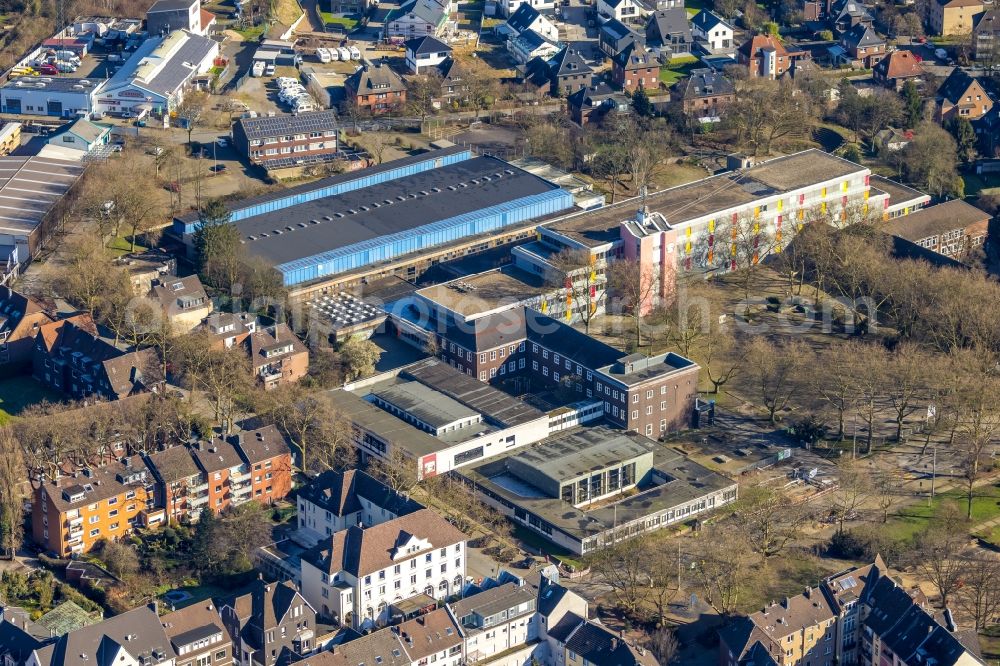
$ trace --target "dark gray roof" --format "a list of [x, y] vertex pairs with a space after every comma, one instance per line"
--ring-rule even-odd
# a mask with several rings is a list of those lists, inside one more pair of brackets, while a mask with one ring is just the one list
[[548, 61], [548, 65], [552, 73], [556, 76], [563, 76], [583, 74], [592, 74], [593, 70], [586, 62], [578, 50], [567, 46]]
[[710, 96], [734, 94], [734, 87], [731, 81], [721, 73], [709, 68], [701, 68], [690, 71], [690, 76], [680, 81], [676, 85], [682, 99], [693, 99]]
[[507, 25], [518, 33], [521, 33], [530, 28], [531, 24], [540, 16], [540, 12], [528, 3], [522, 3], [518, 8], [510, 17], [507, 22]]
[[600, 31], [602, 35], [617, 41], [630, 35], [638, 39], [638, 34], [622, 22], [615, 19], [611, 19], [602, 25]]
[[[555, 185], [492, 157], [477, 157], [468, 160], [379, 184], [245, 219], [238, 223], [248, 252], [279, 264], [388, 235], [413, 230], [426, 225], [524, 197], [557, 189]], [[281, 193], [289, 196], [290, 190]]]
[[528, 342], [541, 344], [566, 358], [590, 368], [596, 368], [612, 364], [624, 356], [623, 352], [607, 344], [555, 319], [529, 309], [524, 310]]
[[406, 41], [404, 45], [407, 50], [417, 55], [421, 54], [440, 53], [450, 53], [454, 50], [450, 46], [444, 43], [432, 36], [425, 36], [416, 38]]
[[863, 23], [857, 23], [841, 37], [843, 43], [853, 48], [869, 47], [881, 44], [885, 44], [885, 40], [878, 36], [872, 28]]
[[671, 43], [673, 36], [679, 37], [678, 41], [685, 42], [691, 42], [691, 29], [685, 7], [674, 7], [669, 9], [659, 10], [650, 15], [647, 25], [646, 32], [647, 40], [663, 44]]
[[337, 113], [329, 109], [311, 112], [306, 112], [295, 115], [286, 114], [272, 117], [244, 118], [237, 120], [237, 124], [241, 126], [248, 139], [259, 139], [280, 136], [280, 135], [320, 131], [337, 130]]
[[287, 440], [273, 424], [255, 430], [242, 432], [233, 437], [232, 441], [248, 463], [256, 463], [291, 453]]
[[549, 636], [564, 644], [573, 631], [579, 626], [587, 620], [584, 619], [574, 613], [570, 612], [563, 616], [557, 624], [549, 628], [547, 632]]
[[954, 104], [958, 104], [969, 88], [977, 79], [959, 67], [955, 67], [939, 88], [937, 92], [937, 97], [948, 101]]
[[701, 31], [707, 32], [713, 29], [720, 24], [731, 30], [733, 29], [729, 23], [714, 13], [708, 10], [702, 10], [692, 18], [692, 25], [697, 26]]
[[176, 655], [155, 611], [149, 606], [142, 606], [99, 623], [82, 628], [60, 637], [55, 643], [37, 650], [41, 666], [113, 666], [119, 646], [138, 660], [148, 658], [153, 665], [173, 660]]
[[565, 641], [567, 649], [579, 655], [587, 662], [595, 666], [631, 666], [638, 664], [657, 663], [651, 654], [645, 651], [640, 652], [630, 646], [625, 640], [621, 639], [612, 631], [600, 625], [588, 621], [582, 625]]
[[459, 402], [417, 381], [408, 381], [375, 390], [371, 393], [375, 398], [392, 406], [434, 429], [438, 429], [458, 421], [476, 418], [479, 413]]
[[[451, 609], [460, 623], [464, 617], [474, 613], [485, 618], [500, 612], [512, 609], [522, 604], [527, 604], [535, 600], [536, 593], [534, 588], [514, 582], [509, 582], [466, 597], [451, 604]], [[513, 619], [521, 615], [534, 612], [534, 608], [527, 607], [520, 614], [510, 613], [506, 619]]]
[[401, 92], [408, 90], [402, 78], [391, 67], [378, 61], [372, 65], [365, 65], [345, 80], [345, 86], [358, 94], [362, 94]]
[[342, 516], [362, 510], [358, 499], [362, 498], [396, 516], [405, 515], [424, 508], [421, 504], [391, 489], [360, 470], [351, 470], [345, 471], [327, 470], [315, 478], [299, 490], [298, 496], [338, 516]]

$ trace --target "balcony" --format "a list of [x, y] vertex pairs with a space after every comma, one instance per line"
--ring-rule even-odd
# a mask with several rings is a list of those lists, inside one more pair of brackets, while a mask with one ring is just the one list
[[71, 539], [81, 537], [84, 531], [82, 526], [77, 527], [69, 529], [69, 535]]
[[78, 516], [78, 517], [70, 519], [66, 521], [66, 526], [71, 528], [78, 527], [82, 527], [83, 523], [83, 520], [82, 516]]

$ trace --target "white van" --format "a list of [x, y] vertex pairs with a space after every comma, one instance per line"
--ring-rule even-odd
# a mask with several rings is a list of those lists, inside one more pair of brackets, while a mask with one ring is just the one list
[[347, 48], [349, 48], [349, 52], [352, 60], [360, 61], [361, 57], [361, 53], [359, 49], [355, 46], [351, 46]]
[[351, 53], [349, 49], [345, 47], [339, 47], [338, 52], [341, 60], [346, 61], [351, 61]]

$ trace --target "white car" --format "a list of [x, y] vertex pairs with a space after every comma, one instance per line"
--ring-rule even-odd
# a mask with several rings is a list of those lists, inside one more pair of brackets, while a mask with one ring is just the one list
[[338, 47], [338, 51], [341, 60], [346, 61], [351, 61], [351, 53], [349, 49], [345, 47]]
[[298, 83], [297, 80], [291, 77], [278, 77], [276, 80], [277, 85], [282, 89], [295, 84]]

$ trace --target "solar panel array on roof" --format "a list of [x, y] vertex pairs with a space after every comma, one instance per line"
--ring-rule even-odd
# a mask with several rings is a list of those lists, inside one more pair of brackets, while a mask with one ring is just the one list
[[387, 314], [380, 308], [369, 304], [349, 293], [343, 291], [333, 297], [326, 295], [319, 296], [308, 302], [307, 306], [313, 310], [320, 318], [324, 319], [337, 329], [358, 324], [376, 319]]
[[337, 126], [337, 116], [334, 111], [325, 110], [301, 113], [295, 116], [289, 115], [239, 119], [238, 123], [242, 125], [243, 130], [248, 139], [268, 138], [288, 133], [300, 133], [335, 130]]

